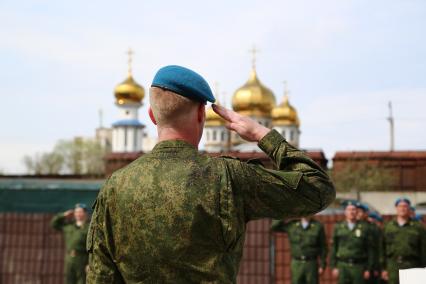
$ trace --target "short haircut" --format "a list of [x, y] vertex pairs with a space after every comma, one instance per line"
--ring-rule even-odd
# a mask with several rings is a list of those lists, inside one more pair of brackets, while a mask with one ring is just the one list
[[198, 108], [200, 102], [193, 101], [185, 97], [164, 89], [157, 87], [150, 87], [150, 104], [153, 114], [158, 126], [163, 127], [168, 127], [181, 128], [186, 125], [186, 123], [190, 117], [189, 114]]

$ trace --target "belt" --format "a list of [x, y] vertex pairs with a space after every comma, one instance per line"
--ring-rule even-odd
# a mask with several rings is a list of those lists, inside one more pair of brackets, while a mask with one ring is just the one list
[[308, 256], [302, 255], [300, 256], [293, 256], [292, 259], [300, 261], [307, 261], [316, 260], [317, 258], [317, 256]]
[[363, 264], [367, 262], [367, 259], [365, 258], [338, 258], [338, 261], [343, 262], [350, 264]]

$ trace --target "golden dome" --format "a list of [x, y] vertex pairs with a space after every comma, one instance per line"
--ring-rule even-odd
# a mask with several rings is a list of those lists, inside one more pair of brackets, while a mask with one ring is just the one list
[[224, 126], [226, 123], [226, 121], [215, 112], [212, 107], [211, 107], [206, 110], [206, 115], [205, 126]]
[[145, 93], [144, 88], [137, 83], [133, 78], [130, 72], [127, 78], [127, 79], [120, 84], [116, 87], [114, 92], [116, 100], [116, 103], [122, 105], [122, 104], [131, 103], [141, 103], [143, 98], [144, 98]]
[[261, 83], [257, 76], [255, 69], [253, 68], [250, 75], [249, 79], [243, 86], [236, 90], [232, 99], [232, 106], [235, 111], [243, 115], [253, 116], [270, 117], [271, 115], [271, 111], [274, 107], [276, 103], [275, 101], [275, 97], [272, 91]]
[[284, 96], [283, 102], [272, 110], [272, 115], [273, 125], [296, 125], [298, 128], [300, 125], [300, 123], [296, 109], [289, 103], [288, 95], [286, 93]]

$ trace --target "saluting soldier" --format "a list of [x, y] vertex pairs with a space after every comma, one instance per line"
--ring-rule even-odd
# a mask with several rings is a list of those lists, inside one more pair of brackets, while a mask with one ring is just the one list
[[388, 280], [390, 284], [395, 284], [399, 283], [399, 270], [402, 269], [426, 267], [426, 234], [425, 229], [421, 223], [410, 219], [410, 207], [411, 203], [409, 199], [405, 198], [400, 198], [395, 201], [396, 213], [396, 218], [385, 225], [383, 235], [383, 250], [382, 259], [384, 270], [382, 274], [383, 279]]
[[63, 232], [66, 250], [66, 252], [64, 263], [65, 281], [66, 284], [81, 284], [85, 283], [86, 277], [86, 268], [88, 264], [88, 254], [86, 250], [86, 242], [88, 230], [88, 225], [87, 221], [88, 217], [87, 208], [85, 204], [79, 203], [75, 205], [75, 209], [66, 211], [55, 216], [51, 221], [51, 225], [54, 229]]
[[356, 207], [357, 205], [357, 220], [365, 225], [370, 231], [371, 237], [374, 243], [371, 244], [371, 249], [372, 247], [374, 253], [373, 262], [373, 268], [370, 272], [370, 277], [367, 283], [376, 284], [380, 279], [380, 255], [381, 237], [380, 228], [374, 223], [369, 220], [369, 207], [365, 204], [361, 202], [357, 202]]
[[334, 277], [338, 279], [338, 284], [364, 284], [370, 277], [370, 272], [373, 268], [374, 252], [372, 245], [374, 243], [368, 226], [356, 219], [357, 211], [356, 202], [349, 201], [344, 204], [345, 208], [345, 220], [335, 224], [332, 240], [331, 261], [332, 273]]
[[327, 251], [327, 245], [324, 227], [320, 222], [309, 217], [296, 220], [285, 222], [282, 220], [274, 220], [272, 226], [272, 230], [276, 232], [284, 232], [288, 234], [291, 253], [291, 278], [293, 284], [319, 284], [319, 275], [322, 275], [326, 267]]
[[260, 165], [223, 157], [218, 158], [200, 154], [198, 148], [204, 127], [206, 101], [215, 102], [210, 88], [204, 78], [192, 70], [179, 66], [167, 66], [160, 69], [155, 76], [151, 85], [149, 114], [152, 121], [157, 127], [159, 141], [151, 152], [143, 155], [131, 164], [113, 174], [105, 184], [98, 195], [93, 215], [87, 244], [90, 256], [88, 278], [88, 283], [235, 283], [242, 254], [247, 221], [263, 218], [295, 217], [315, 214], [330, 204], [336, 195], [331, 181], [325, 171], [303, 152], [291, 146], [277, 131], [269, 129], [253, 120], [220, 106], [213, 106], [214, 111], [226, 121], [229, 129], [235, 131], [244, 139], [256, 143], [275, 162], [276, 170], [267, 169]]

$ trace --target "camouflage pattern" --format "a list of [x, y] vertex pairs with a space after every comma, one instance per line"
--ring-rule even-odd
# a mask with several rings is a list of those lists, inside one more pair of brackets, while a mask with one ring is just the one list
[[351, 230], [349, 229], [346, 221], [336, 223], [333, 233], [330, 266], [333, 268], [338, 268], [339, 272], [339, 283], [365, 283], [363, 276], [364, 271], [370, 271], [373, 269], [374, 251], [371, 244], [373, 244], [373, 237], [370, 229], [368, 225], [361, 221], [356, 222], [354, 228]]
[[75, 222], [67, 222], [67, 220], [61, 212], [53, 218], [50, 225], [56, 230], [63, 232], [66, 252], [64, 263], [65, 283], [70, 284], [84, 284], [86, 279], [86, 267], [88, 264], [88, 254], [86, 250], [86, 243], [89, 225], [85, 224], [80, 227], [75, 224]]
[[279, 133], [272, 129], [259, 143], [259, 147], [275, 162], [277, 170], [267, 169], [257, 163], [251, 164], [228, 158], [215, 158], [200, 154], [196, 148], [184, 141], [172, 140], [158, 143], [151, 152], [142, 156], [126, 167], [113, 174], [101, 189], [95, 204], [87, 244], [90, 257], [87, 281], [93, 283], [235, 283], [244, 242], [247, 221], [268, 217], [279, 219], [286, 217], [315, 214], [335, 199], [335, 190], [327, 174], [314, 162], [302, 152], [290, 146]]
[[396, 220], [392, 220], [385, 225], [383, 233], [383, 244], [382, 257], [381, 257], [383, 269], [388, 270], [389, 280], [389, 284], [394, 284], [399, 283], [398, 270], [401, 269], [425, 267], [426, 265], [426, 233], [425, 229], [421, 223], [410, 220], [403, 226], [399, 226]]
[[304, 228], [299, 220], [291, 221], [286, 223], [281, 220], [274, 220], [272, 224], [272, 230], [278, 232], [286, 232], [288, 235], [292, 259], [291, 262], [291, 267], [292, 283], [295, 284], [313, 283], [314, 284], [319, 282], [318, 271], [318, 258], [320, 261], [320, 267], [325, 269], [327, 256], [327, 245], [324, 227], [321, 223], [315, 220], [310, 220], [308, 227]]

